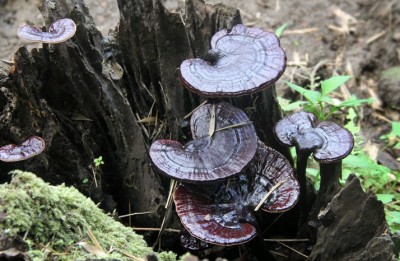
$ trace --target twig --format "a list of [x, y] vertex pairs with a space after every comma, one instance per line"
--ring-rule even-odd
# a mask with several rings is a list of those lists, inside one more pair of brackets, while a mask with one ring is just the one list
[[200, 107], [207, 103], [208, 101], [207, 100], [205, 101], [198, 106], [186, 115], [185, 115], [183, 119], [186, 119], [192, 115], [194, 111], [198, 109]]
[[278, 241], [276, 242], [286, 247], [296, 253], [308, 259], [309, 257], [306, 255], [291, 247], [281, 242]]
[[368, 45], [373, 42], [380, 38], [381, 37], [385, 34], [386, 34], [386, 30], [385, 30], [381, 32], [377, 34], [376, 34], [368, 39], [367, 38], [366, 44]]
[[139, 258], [130, 254], [127, 252], [123, 250], [118, 248], [114, 248], [114, 250], [122, 254], [131, 259], [135, 261], [143, 261], [146, 259]]
[[118, 218], [122, 218], [138, 215], [142, 215], [147, 214], [154, 213], [154, 211], [148, 211], [144, 212], [140, 212], [132, 213], [118, 216], [120, 217]]
[[287, 180], [288, 180], [288, 177], [285, 178], [285, 179], [279, 182], [272, 187], [261, 200], [254, 210], [254, 211], [258, 211], [259, 209], [271, 194]]
[[298, 34], [302, 34], [311, 33], [319, 31], [319, 28], [315, 27], [311, 27], [313, 28], [296, 29], [292, 30], [287, 30], [283, 32], [283, 35]]
[[246, 122], [242, 122], [240, 123], [227, 126], [221, 128], [214, 131], [216, 132], [232, 128], [239, 127], [252, 123], [252, 121], [244, 121]]
[[162, 230], [166, 232], [180, 233], [181, 231], [177, 229], [165, 228], [164, 229], [160, 228], [150, 228], [136, 227], [132, 227], [133, 230], [138, 231], [160, 231]]
[[172, 198], [173, 191], [175, 190], [177, 184], [175, 180], [171, 179], [170, 183], [169, 192], [166, 203], [165, 208], [166, 209], [167, 209], [169, 205]]
[[308, 239], [264, 239], [264, 241], [269, 242], [307, 242], [310, 240]]
[[215, 103], [213, 103], [211, 112], [209, 128], [209, 136], [212, 137], [215, 131], [216, 124], [215, 113], [216, 115], [215, 108]]
[[87, 233], [89, 237], [96, 247], [96, 248], [105, 253], [104, 249], [103, 249], [95, 236], [91, 230], [89, 229], [87, 232]]

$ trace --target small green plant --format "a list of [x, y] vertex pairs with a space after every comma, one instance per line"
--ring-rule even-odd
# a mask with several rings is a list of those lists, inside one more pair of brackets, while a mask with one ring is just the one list
[[99, 157], [94, 159], [94, 161], [95, 167], [99, 167], [104, 164], [103, 158], [104, 157], [100, 156]]
[[307, 101], [298, 101], [293, 104], [289, 104], [293, 109], [299, 106], [302, 106], [304, 110], [312, 113], [316, 115], [321, 122], [331, 117], [333, 113], [343, 108], [356, 107], [361, 105], [364, 103], [369, 103], [373, 102], [373, 99], [359, 99], [353, 95], [350, 99], [337, 103], [336, 104], [329, 95], [352, 77], [348, 76], [333, 76], [328, 79], [321, 82], [320, 87], [320, 91], [316, 90], [317, 88], [310, 90], [289, 82], [285, 82], [289, 85], [288, 86], [302, 95]]
[[400, 149], [400, 122], [394, 121], [392, 121], [391, 124], [391, 132], [385, 135], [381, 136], [381, 139], [385, 140], [388, 146], [393, 148], [394, 149]]
[[[344, 183], [348, 176], [353, 173], [357, 175], [360, 179], [364, 188], [368, 190], [372, 190], [385, 205], [385, 211], [387, 220], [392, 232], [400, 232], [400, 194], [395, 191], [397, 182], [400, 178], [400, 172], [393, 171], [387, 167], [379, 164], [376, 160], [370, 158], [364, 150], [364, 139], [362, 135], [360, 126], [357, 122], [358, 114], [357, 116], [356, 107], [373, 102], [373, 99], [358, 99], [355, 95], [346, 101], [336, 102], [329, 96], [343, 84], [351, 78], [348, 76], [334, 76], [326, 80], [322, 81], [320, 85], [313, 85], [311, 89], [307, 89], [287, 81], [288, 86], [303, 96], [306, 100], [291, 102], [282, 98], [278, 98], [282, 108], [285, 111], [290, 111], [302, 108], [306, 111], [313, 113], [322, 121], [327, 119], [339, 110], [345, 111], [346, 123], [345, 127], [353, 134], [355, 141], [355, 145], [351, 154], [343, 160], [342, 183]], [[391, 123], [391, 132], [380, 137], [386, 142], [387, 147], [398, 149], [400, 148], [400, 122], [395, 121]], [[319, 169], [312, 159], [307, 170], [307, 175], [314, 183], [314, 188], [319, 189]]]

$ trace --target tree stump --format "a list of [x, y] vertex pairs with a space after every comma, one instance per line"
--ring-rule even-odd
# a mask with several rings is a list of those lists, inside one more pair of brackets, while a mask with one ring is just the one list
[[[217, 31], [241, 23], [239, 10], [222, 5], [211, 6], [200, 0], [187, 0], [185, 13], [169, 13], [159, 0], [136, 0], [132, 1], [118, 0], [121, 20], [112, 36], [103, 37], [96, 27], [83, 0], [42, 1], [39, 8], [42, 13], [47, 27], [57, 19], [67, 17], [73, 19], [77, 25], [76, 35], [66, 43], [54, 45], [43, 44], [42, 48], [29, 52], [22, 46], [15, 55], [15, 63], [7, 75], [0, 75], [0, 144], [19, 143], [33, 135], [42, 136], [48, 146], [43, 153], [24, 162], [12, 163], [0, 162], [1, 180], [6, 181], [5, 173], [13, 169], [22, 169], [34, 172], [45, 180], [54, 184], [65, 183], [76, 187], [85, 194], [90, 196], [106, 210], [111, 212], [116, 206], [120, 214], [153, 211], [149, 214], [136, 216], [131, 220], [135, 226], [159, 227], [164, 216], [169, 180], [153, 171], [148, 155], [148, 148], [153, 140], [166, 137], [185, 142], [187, 138], [185, 116], [204, 100], [200, 97], [191, 93], [180, 84], [178, 70], [180, 63], [187, 58], [204, 56], [209, 49], [211, 36]], [[273, 87], [255, 95], [230, 99], [234, 105], [247, 111], [256, 128], [261, 140], [279, 151], [291, 161], [288, 149], [281, 146], [274, 138], [272, 128], [282, 116]], [[281, 217], [279, 228], [294, 229], [293, 218], [297, 217], [296, 209]], [[99, 169], [92, 161], [101, 155], [106, 163]], [[274, 218], [263, 216], [263, 227], [267, 228]], [[281, 231], [283, 235], [296, 235], [296, 231]], [[350, 205], [345, 211], [353, 211]]]

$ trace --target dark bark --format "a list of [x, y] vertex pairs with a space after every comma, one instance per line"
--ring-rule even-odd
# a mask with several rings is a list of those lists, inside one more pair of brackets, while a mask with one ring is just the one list
[[[6, 77], [0, 75], [0, 144], [19, 143], [33, 135], [42, 136], [48, 146], [42, 154], [21, 163], [0, 163], [0, 178], [4, 181], [7, 177], [4, 173], [12, 169], [18, 168], [34, 172], [45, 180], [54, 184], [64, 183], [72, 185], [102, 204], [105, 209], [112, 210], [116, 205], [121, 214], [127, 213], [130, 205], [130, 212], [155, 211], [152, 215], [136, 216], [132, 223], [136, 226], [159, 227], [165, 212], [164, 208], [169, 180], [154, 173], [148, 155], [148, 147], [154, 139], [166, 137], [183, 141], [190, 138], [185, 131], [183, 117], [199, 104], [203, 99], [186, 90], [179, 81], [179, 65], [186, 58], [204, 56], [210, 47], [210, 37], [221, 28], [230, 28], [241, 21], [238, 10], [221, 5], [211, 6], [200, 0], [188, 0], [185, 14], [169, 13], [158, 0], [136, 0], [132, 1], [118, 0], [121, 18], [118, 29], [113, 36], [103, 37], [96, 28], [82, 0], [42, 1], [41, 9], [47, 28], [56, 18], [69, 17], [77, 23], [77, 34], [66, 43], [45, 46], [30, 53], [22, 46], [15, 55], [15, 65]], [[253, 121], [261, 140], [278, 150], [290, 159], [289, 151], [275, 141], [272, 130], [274, 125], [282, 116], [276, 98], [275, 88], [271, 87], [258, 94], [230, 99], [233, 104], [245, 110]], [[298, 220], [288, 217], [279, 218], [281, 233]], [[144, 119], [151, 115], [159, 119], [151, 124], [138, 123], [139, 119]], [[101, 155], [106, 163], [100, 168], [95, 168], [93, 160]], [[262, 216], [262, 229], [268, 226]], [[333, 176], [332, 184], [338, 181], [338, 177]], [[94, 182], [96, 176], [98, 187]], [[86, 178], [89, 182], [83, 183]]]

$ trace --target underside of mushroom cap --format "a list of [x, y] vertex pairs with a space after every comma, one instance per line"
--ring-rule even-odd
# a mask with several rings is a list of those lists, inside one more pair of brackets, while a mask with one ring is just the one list
[[280, 77], [283, 73], [286, 67], [286, 55], [284, 51], [280, 46], [279, 40], [275, 34], [256, 28], [250, 28], [238, 23], [233, 27], [231, 31], [224, 29], [218, 32], [212, 37], [211, 44], [212, 48], [204, 59], [197, 58], [185, 60], [180, 67], [181, 79], [185, 87], [198, 94], [207, 97], [236, 96], [254, 93], [274, 84]]
[[[158, 140], [153, 143], [150, 148], [150, 156], [156, 168], [166, 175], [172, 178], [188, 182], [208, 182], [226, 178], [242, 171], [254, 156], [257, 148], [258, 139], [254, 127], [244, 112], [225, 102], [221, 102], [214, 105], [210, 104], [203, 105], [194, 112], [191, 119], [191, 127], [193, 140], [184, 145], [176, 141], [170, 140]], [[212, 112], [215, 109], [215, 131], [211, 138], [209, 132]]]
[[[184, 185], [179, 185], [173, 195], [177, 213], [183, 225], [191, 235], [204, 241], [212, 244], [223, 245], [233, 245], [246, 242], [252, 239], [256, 234], [256, 228], [252, 225], [248, 223], [240, 221], [238, 217], [229, 209], [226, 213], [221, 212], [221, 208], [214, 204], [211, 200], [201, 193], [196, 193], [188, 188]], [[225, 223], [226, 221], [229, 225]]]
[[274, 189], [270, 195], [261, 206], [262, 210], [273, 213], [286, 211], [292, 208], [298, 201], [300, 193], [300, 188], [299, 183], [295, 177], [293, 168], [287, 159], [280, 153], [272, 148], [265, 146], [265, 144], [260, 143], [255, 156], [249, 165], [249, 167], [246, 171], [249, 177], [251, 186], [251, 193], [248, 194], [248, 200], [255, 207], [269, 191], [270, 192], [272, 187], [278, 184], [278, 186]]
[[17, 33], [20, 38], [27, 41], [34, 42], [39, 42], [53, 44], [64, 42], [71, 38], [75, 34], [76, 30], [76, 25], [73, 20], [66, 18], [60, 19], [54, 22], [49, 28], [48, 32], [44, 32], [36, 27], [29, 25], [25, 25], [20, 28]]

